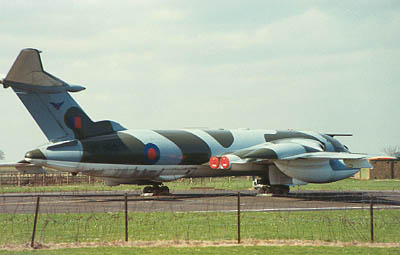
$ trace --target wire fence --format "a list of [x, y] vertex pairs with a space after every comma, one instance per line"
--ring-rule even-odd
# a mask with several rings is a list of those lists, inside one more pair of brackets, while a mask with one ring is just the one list
[[88, 184], [103, 183], [102, 179], [93, 177], [80, 174], [74, 176], [69, 173], [65, 172], [50, 173], [40, 174], [33, 174], [21, 173], [13, 171], [0, 171], [0, 186], [36, 186], [59, 185], [82, 184]]
[[[33, 241], [37, 243], [68, 243], [134, 240], [183, 240], [187, 241], [202, 240], [242, 240], [246, 239], [267, 240], [310, 240], [356, 242], [400, 242], [400, 192], [295, 192], [286, 197], [274, 196], [258, 196], [254, 191], [220, 191], [216, 190], [175, 192], [172, 196], [158, 197], [146, 197], [135, 191], [127, 193], [109, 192], [42, 193], [39, 198], [35, 195], [6, 194], [0, 195], [0, 244], [25, 244]], [[35, 225], [35, 214], [38, 218]]]

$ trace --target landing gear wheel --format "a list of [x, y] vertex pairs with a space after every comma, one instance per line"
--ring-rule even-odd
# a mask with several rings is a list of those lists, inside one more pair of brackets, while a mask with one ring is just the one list
[[144, 193], [151, 193], [154, 195], [152, 196], [168, 195], [170, 194], [169, 189], [167, 186], [159, 185], [155, 185], [153, 186], [148, 186], [144, 187], [143, 192]]
[[267, 194], [272, 193], [271, 190], [272, 189], [268, 186], [265, 185], [263, 186], [258, 189], [258, 193], [263, 194]]
[[167, 186], [163, 186], [159, 187], [159, 193], [156, 195], [168, 195], [170, 194], [169, 189]]
[[290, 187], [286, 185], [274, 185], [268, 186], [270, 185], [265, 185], [261, 187], [260, 187], [258, 191], [261, 194], [265, 194], [282, 195], [287, 195], [289, 192], [290, 191]]
[[146, 186], [145, 188], [144, 186], [143, 193], [154, 193], [154, 187], [152, 186]]
[[274, 185], [270, 187], [270, 191], [272, 194], [279, 195], [287, 195], [289, 193], [290, 189], [290, 187], [286, 185]]

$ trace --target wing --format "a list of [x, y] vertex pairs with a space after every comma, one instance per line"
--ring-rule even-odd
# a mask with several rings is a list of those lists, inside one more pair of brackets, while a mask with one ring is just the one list
[[363, 160], [368, 158], [368, 155], [364, 154], [345, 152], [331, 152], [325, 151], [323, 144], [317, 141], [308, 139], [302, 139], [293, 139], [286, 141], [281, 141], [277, 143], [265, 143], [240, 150], [231, 153], [223, 156], [234, 159], [235, 163], [260, 162], [272, 163], [278, 161], [284, 161], [304, 159], [305, 160]]
[[369, 157], [364, 154], [351, 153], [347, 151], [339, 152], [326, 151], [325, 144], [315, 140], [304, 138], [290, 138], [261, 144], [217, 157], [210, 158], [210, 167], [214, 169], [223, 169], [233, 171], [251, 171], [255, 166], [262, 167], [271, 184], [293, 184], [299, 181], [307, 183], [323, 183], [336, 181], [347, 178], [355, 174], [363, 167], [372, 168], [367, 159]]
[[40, 166], [35, 165], [30, 163], [25, 162], [21, 161], [23, 162], [13, 163], [8, 163], [0, 164], [0, 169], [15, 169], [21, 173], [28, 174], [41, 174], [46, 173], [46, 170]]

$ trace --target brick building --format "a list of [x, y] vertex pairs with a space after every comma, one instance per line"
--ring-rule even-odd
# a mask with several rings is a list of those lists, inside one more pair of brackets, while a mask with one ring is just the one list
[[355, 178], [360, 179], [400, 179], [400, 159], [378, 159], [376, 160], [370, 160], [370, 162], [373, 167], [373, 169], [365, 168], [355, 175]]

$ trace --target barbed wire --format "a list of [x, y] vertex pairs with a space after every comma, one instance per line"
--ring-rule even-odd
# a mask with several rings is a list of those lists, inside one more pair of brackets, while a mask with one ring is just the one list
[[[255, 191], [242, 191], [240, 195], [241, 239], [288, 239], [334, 241], [354, 241], [367, 242], [371, 241], [370, 208], [372, 202], [374, 210], [374, 236], [376, 242], [400, 242], [400, 193], [396, 192], [294, 192], [288, 196], [257, 196]], [[192, 190], [188, 191], [176, 191], [172, 196], [158, 197], [143, 197], [137, 190], [127, 193], [128, 207], [129, 240], [231, 240], [237, 238], [237, 191], [211, 190]], [[45, 193], [41, 194], [40, 205], [36, 234], [36, 241], [43, 243], [94, 242], [124, 240], [124, 200], [125, 192], [87, 192], [78, 191], [74, 192]], [[0, 244], [27, 243], [31, 240], [37, 194], [1, 194], [0, 199]]]

